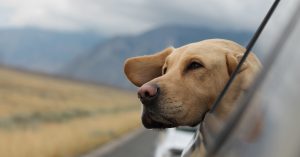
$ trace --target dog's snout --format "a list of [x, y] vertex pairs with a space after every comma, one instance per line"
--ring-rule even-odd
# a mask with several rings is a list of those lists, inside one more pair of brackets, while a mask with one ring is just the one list
[[159, 86], [155, 84], [145, 84], [139, 88], [138, 93], [138, 97], [141, 99], [142, 103], [147, 104], [152, 102], [158, 97], [159, 91]]

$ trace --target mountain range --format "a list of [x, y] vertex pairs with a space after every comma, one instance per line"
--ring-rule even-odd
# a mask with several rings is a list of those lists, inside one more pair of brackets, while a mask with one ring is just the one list
[[203, 28], [184, 26], [163, 26], [135, 36], [130, 36], [116, 37], [105, 41], [101, 43], [93, 50], [78, 57], [68, 64], [65, 68], [60, 71], [62, 75], [78, 79], [85, 80], [126, 88], [132, 88], [132, 87], [123, 74], [123, 64], [125, 59], [130, 57], [151, 54], [170, 46], [178, 47], [189, 43], [212, 38], [223, 38], [232, 40], [244, 45], [250, 40], [251, 33], [247, 32], [219, 31], [207, 28]]
[[101, 42], [105, 38], [101, 35], [93, 32], [66, 32], [46, 30], [34, 28], [24, 28], [20, 29], [16, 28], [9, 29], [0, 29], [0, 63], [3, 64], [16, 67], [18, 68], [44, 72], [47, 73], [55, 73], [78, 56], [92, 49]]

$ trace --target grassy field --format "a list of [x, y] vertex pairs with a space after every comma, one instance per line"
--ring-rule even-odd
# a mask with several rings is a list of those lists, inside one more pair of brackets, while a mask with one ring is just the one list
[[0, 68], [0, 157], [68, 157], [77, 156], [90, 150], [140, 126], [139, 112], [139, 104], [136, 98], [136, 94], [129, 92], [106, 87], [97, 86], [90, 84], [53, 78], [40, 75], [29, 74], [15, 71], [4, 68]]

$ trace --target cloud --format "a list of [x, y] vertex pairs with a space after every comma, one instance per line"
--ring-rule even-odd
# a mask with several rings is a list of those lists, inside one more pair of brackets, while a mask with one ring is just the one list
[[28, 0], [24, 1], [18, 0], [0, 0], [0, 27], [17, 27], [34, 26], [48, 29], [67, 30], [71, 31], [82, 30], [92, 30], [111, 35], [138, 33], [159, 25], [177, 24], [184, 25], [193, 25], [209, 27], [217, 29], [228, 29], [251, 30], [257, 27], [258, 23], [261, 21], [271, 4], [273, 0], [260, 1], [262, 0], [224, 0], [226, 1], [214, 0], [160, 0]]

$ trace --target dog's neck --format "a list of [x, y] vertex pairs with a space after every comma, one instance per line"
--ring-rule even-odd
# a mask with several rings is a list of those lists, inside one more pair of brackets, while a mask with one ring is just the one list
[[254, 75], [252, 75], [252, 79], [250, 76], [246, 77], [240, 76], [235, 79], [218, 105], [215, 111], [211, 113], [207, 113], [201, 125], [201, 134], [203, 138], [204, 142], [204, 145], [210, 145], [211, 143], [206, 140], [214, 138], [216, 134], [218, 134], [226, 123], [232, 113], [233, 113], [241, 99], [244, 97], [246, 90], [250, 87], [251, 83], [251, 81], [245, 79], [249, 78], [253, 80]]
[[238, 82], [234, 82], [219, 104], [214, 112], [206, 114], [204, 119], [201, 124], [200, 130], [202, 139], [203, 139], [203, 143], [201, 145], [203, 152], [205, 152], [205, 148], [209, 147], [212, 143], [212, 139], [214, 139], [216, 134], [220, 133], [220, 132], [228, 119], [230, 115], [236, 107], [237, 105], [238, 100], [242, 98], [245, 92], [245, 89], [241, 88], [239, 80], [236, 81]]
[[[223, 102], [221, 102], [219, 106], [218, 105], [218, 109], [217, 107], [215, 111], [216, 112], [216, 116], [217, 116], [222, 120], [224, 121], [227, 120], [227, 119], [231, 113], [235, 110], [237, 106], [237, 102], [239, 102], [240, 98], [244, 95], [244, 91], [240, 91], [242, 92], [235, 93], [231, 93], [231, 95], [227, 95], [226, 97]], [[225, 99], [227, 99], [229, 100], [225, 100]], [[236, 95], [233, 95], [234, 94]]]
[[240, 99], [242, 98], [248, 87], [243, 87], [241, 86], [243, 81], [244, 81], [243, 78], [237, 78], [231, 85], [230, 87], [224, 96], [220, 103], [217, 107], [214, 114], [221, 120], [223, 121], [227, 120], [228, 116], [234, 111]]

